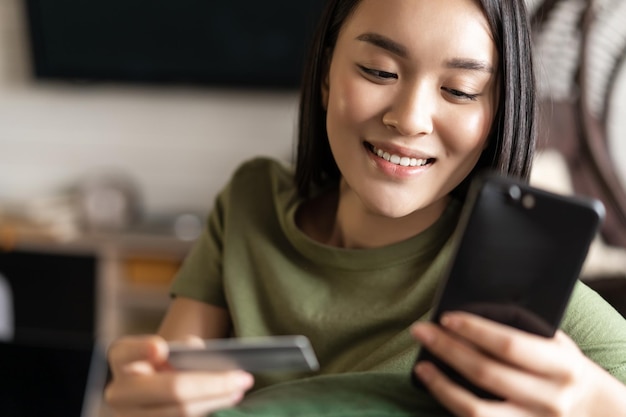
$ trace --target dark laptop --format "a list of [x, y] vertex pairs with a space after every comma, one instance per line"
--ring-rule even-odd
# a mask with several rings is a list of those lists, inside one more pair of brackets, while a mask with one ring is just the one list
[[13, 313], [8, 315], [14, 329], [11, 333], [0, 338], [0, 417], [98, 417], [103, 387], [106, 377], [106, 363], [102, 348], [98, 347], [96, 340], [98, 263], [96, 254], [29, 250], [0, 251], [0, 273], [6, 291], [10, 292]]
[[0, 416], [5, 417], [57, 416], [70, 417], [95, 417], [99, 414], [103, 389], [107, 374], [106, 362], [101, 348], [94, 343], [69, 342], [61, 340], [0, 342]]

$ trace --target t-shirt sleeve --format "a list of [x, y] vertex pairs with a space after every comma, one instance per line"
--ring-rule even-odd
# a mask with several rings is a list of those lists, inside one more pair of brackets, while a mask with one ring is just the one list
[[223, 267], [222, 262], [225, 215], [227, 211], [230, 184], [217, 197], [214, 206], [209, 215], [204, 229], [184, 261], [173, 282], [171, 289], [171, 295], [185, 297], [220, 307], [226, 308], [227, 304], [224, 292], [222, 274]]
[[574, 291], [561, 328], [572, 337], [584, 354], [601, 366], [618, 379], [626, 384], [626, 319], [594, 291], [584, 284], [579, 282]]

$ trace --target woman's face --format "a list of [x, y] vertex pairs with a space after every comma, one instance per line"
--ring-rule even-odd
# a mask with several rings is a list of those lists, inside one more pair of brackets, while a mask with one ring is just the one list
[[327, 112], [327, 128], [331, 149], [342, 175], [344, 189], [356, 195], [368, 212], [393, 218], [402, 217], [437, 203], [445, 204], [447, 195], [470, 173], [484, 148], [495, 114], [498, 100], [497, 53], [487, 22], [479, 5], [473, 0], [363, 0], [344, 24], [331, 58], [328, 75], [322, 88], [323, 99]]

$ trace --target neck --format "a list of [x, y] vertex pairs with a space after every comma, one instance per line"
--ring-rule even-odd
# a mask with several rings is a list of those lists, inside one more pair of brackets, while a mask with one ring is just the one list
[[297, 221], [301, 230], [311, 238], [321, 243], [332, 246], [353, 249], [358, 249], [382, 247], [408, 239], [424, 231], [439, 219], [449, 203], [449, 198], [444, 199], [401, 218], [391, 218], [377, 214], [367, 209], [353, 193], [342, 194], [341, 189], [336, 189], [331, 192], [312, 200], [300, 210]]
[[329, 237], [328, 244], [348, 248], [373, 248], [387, 246], [411, 238], [422, 232], [435, 223], [440, 218], [449, 202], [449, 199], [445, 199], [400, 218], [391, 218], [374, 213], [364, 207], [357, 197], [340, 199], [337, 208], [337, 213], [332, 233]]

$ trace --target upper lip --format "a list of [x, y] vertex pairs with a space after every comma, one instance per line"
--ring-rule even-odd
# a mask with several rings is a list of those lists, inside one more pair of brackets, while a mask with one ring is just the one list
[[382, 145], [366, 141], [365, 145], [370, 148], [375, 147], [373, 148], [379, 149], [392, 155], [397, 155], [401, 157], [407, 157], [411, 158], [428, 160], [429, 159], [435, 159], [432, 155], [425, 152], [419, 150], [415, 150], [391, 144]]

